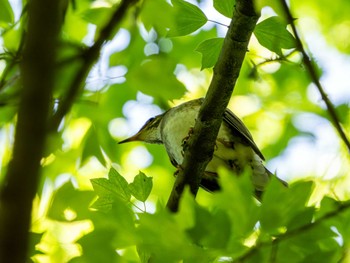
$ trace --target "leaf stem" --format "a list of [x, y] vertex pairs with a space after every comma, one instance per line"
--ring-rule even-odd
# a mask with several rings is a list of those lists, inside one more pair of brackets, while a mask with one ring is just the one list
[[228, 28], [230, 26], [225, 24], [224, 24], [220, 22], [209, 19], [206, 21], [210, 22], [223, 26]]

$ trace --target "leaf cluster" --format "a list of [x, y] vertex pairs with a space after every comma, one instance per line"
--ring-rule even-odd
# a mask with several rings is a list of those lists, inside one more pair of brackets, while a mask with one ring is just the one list
[[[134, 182], [128, 184], [123, 177], [111, 168], [108, 178], [93, 179], [94, 193], [99, 197], [90, 207], [86, 201], [91, 199], [92, 192], [82, 192], [74, 190], [67, 184], [60, 188], [54, 198], [50, 211], [63, 211], [68, 208], [76, 212], [77, 216], [73, 222], [78, 222], [83, 219], [89, 219], [93, 225], [93, 230], [76, 241], [82, 248], [82, 256], [73, 258], [68, 262], [121, 262], [146, 262], [150, 259], [155, 262], [222, 262], [301, 262], [305, 260], [315, 262], [339, 262], [344, 256], [344, 246], [349, 243], [350, 206], [349, 202], [340, 202], [328, 196], [322, 197], [317, 203], [311, 201], [311, 196], [316, 193], [313, 181], [299, 181], [286, 188], [277, 180], [272, 180], [260, 204], [252, 196], [252, 187], [248, 173], [238, 178], [226, 171], [220, 172], [222, 191], [213, 194], [210, 203], [205, 206], [196, 203], [188, 190], [181, 199], [179, 212], [173, 215], [159, 204], [155, 212], [151, 213], [137, 209], [130, 202], [131, 193], [138, 189], [135, 198], [145, 202], [152, 185], [152, 179], [141, 173], [134, 178]], [[74, 197], [74, 201], [62, 202], [61, 194]], [[50, 212], [49, 215], [56, 220], [69, 221]], [[85, 202], [81, 199], [85, 194]]]

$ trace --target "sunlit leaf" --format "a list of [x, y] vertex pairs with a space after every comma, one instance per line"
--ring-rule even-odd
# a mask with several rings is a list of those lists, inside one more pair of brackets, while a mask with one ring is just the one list
[[[45, 233], [38, 233], [30, 232], [29, 235], [29, 240], [28, 253], [27, 253], [29, 257], [31, 257], [37, 254], [44, 254], [42, 251], [37, 248], [37, 246], [40, 242], [44, 234]], [[29, 263], [30, 262], [35, 262], [30, 259]]]
[[[257, 223], [260, 209], [254, 199], [253, 194], [254, 191], [250, 176], [249, 171], [239, 177], [229, 171], [220, 171], [220, 184], [223, 190], [214, 194], [215, 205], [223, 212], [217, 212], [213, 219], [215, 223], [220, 221], [231, 231], [229, 239], [228, 237], [229, 233], [213, 233], [214, 235], [222, 235], [223, 240], [229, 240], [226, 246], [230, 253], [239, 254], [245, 250], [245, 246], [241, 242], [242, 238], [250, 236], [254, 227]], [[213, 240], [209, 241], [213, 243]], [[225, 243], [221, 243], [223, 246]]]
[[[55, 220], [62, 221], [74, 221], [86, 219], [90, 216], [89, 206], [91, 202], [94, 197], [94, 193], [91, 191], [82, 191], [74, 188], [74, 187], [70, 181], [61, 186], [54, 194], [48, 213], [49, 217]], [[70, 214], [65, 214], [68, 212]]]
[[[165, 35], [170, 27], [172, 27], [174, 18], [173, 16], [172, 7], [167, 1], [159, 0], [153, 0], [151, 1], [146, 1], [143, 3], [143, 7], [140, 14], [141, 19], [147, 30], [149, 30], [153, 27], [156, 31], [162, 35]], [[160, 12], [155, 12], [155, 10], [163, 10]]]
[[100, 144], [99, 144], [97, 135], [93, 126], [92, 125], [86, 135], [83, 151], [82, 156], [82, 164], [86, 161], [88, 157], [94, 156], [99, 160], [101, 164], [105, 165], [106, 164], [104, 156], [103, 156]]
[[202, 54], [202, 69], [206, 68], [210, 68], [214, 66], [219, 56], [224, 39], [222, 38], [212, 38], [214, 39], [209, 39], [204, 41], [200, 43], [196, 50]]
[[167, 60], [163, 57], [160, 56], [158, 57], [155, 56], [150, 59], [143, 62], [140, 66], [136, 68], [127, 75], [127, 79], [131, 87], [132, 87], [148, 95], [165, 99], [174, 99], [182, 97], [186, 89], [183, 84], [178, 80], [174, 74], [175, 66], [171, 60]]
[[273, 179], [264, 194], [261, 209], [261, 218], [260, 220], [262, 229], [273, 235], [285, 230], [285, 228], [291, 229], [300, 226], [301, 222], [305, 223], [309, 223], [312, 218], [313, 208], [307, 208], [306, 206], [312, 192], [313, 184], [312, 182], [299, 182], [287, 188], [279, 181], [277, 179]]
[[14, 21], [14, 15], [11, 6], [7, 0], [0, 0], [0, 27], [5, 27], [9, 25], [7, 24], [12, 24]]
[[182, 227], [174, 217], [168, 210], [163, 210], [153, 214], [139, 214], [140, 218], [138, 230], [139, 239], [140, 241], [138, 245], [139, 249], [148, 251], [157, 258], [157, 262], [175, 262], [183, 258], [185, 262], [191, 262], [195, 263], [204, 262], [208, 262], [208, 255], [205, 250], [193, 244], [190, 240]]
[[256, 10], [261, 10], [263, 8], [268, 6], [272, 8], [279, 16], [283, 17], [284, 13], [282, 6], [280, 1], [268, 0], [258, 0], [254, 2], [256, 3], [255, 4]]
[[220, 13], [225, 16], [229, 18], [232, 18], [235, 4], [237, 2], [234, 0], [214, 0], [213, 3], [215, 9]]
[[174, 18], [174, 23], [173, 27], [169, 29], [168, 36], [171, 37], [187, 35], [195, 31], [201, 27], [207, 22], [207, 18], [200, 8], [186, 1], [182, 0], [172, 0], [172, 2], [176, 15]]
[[116, 233], [114, 229], [103, 228], [101, 229], [97, 229], [87, 235], [83, 236], [82, 238], [78, 240], [78, 244], [81, 246], [83, 253], [80, 257], [73, 258], [69, 263], [94, 262], [120, 262], [121, 258], [116, 251], [115, 247], [113, 245], [113, 241], [115, 238]]
[[277, 16], [273, 16], [264, 20], [258, 24], [257, 24], [255, 28], [254, 33], [260, 44], [271, 51], [275, 52], [279, 55], [282, 55], [282, 49], [290, 49], [295, 48], [295, 40], [293, 36], [286, 28], [286, 24]]
[[152, 189], [153, 184], [152, 177], [147, 177], [144, 173], [140, 172], [135, 177], [133, 182], [129, 184], [129, 188], [130, 192], [134, 197], [140, 201], [145, 202], [147, 199]]
[[84, 12], [81, 15], [83, 19], [89, 22], [98, 26], [102, 26], [106, 24], [106, 23], [109, 19], [112, 13], [113, 9], [106, 7], [97, 7], [99, 8], [94, 8], [88, 9]]
[[128, 202], [131, 197], [130, 191], [128, 187], [128, 182], [113, 168], [111, 168], [108, 175], [108, 179], [106, 178], [99, 178], [91, 179], [92, 185], [96, 193], [103, 201], [99, 201], [98, 205], [105, 207], [111, 207], [107, 204], [113, 203], [116, 198], [125, 201], [123, 202]]

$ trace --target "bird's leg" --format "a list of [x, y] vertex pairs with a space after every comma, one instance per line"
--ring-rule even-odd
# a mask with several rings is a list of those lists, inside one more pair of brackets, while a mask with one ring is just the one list
[[188, 135], [182, 139], [182, 143], [181, 145], [182, 149], [181, 153], [184, 157], [184, 151], [187, 149], [185, 148], [189, 145], [187, 143], [189, 139], [193, 133], [193, 129], [194, 130], [192, 126], [189, 130]]
[[183, 169], [181, 165], [176, 165], [176, 172], [175, 170], [174, 175], [176, 178], [178, 174], [182, 171], [183, 171]]

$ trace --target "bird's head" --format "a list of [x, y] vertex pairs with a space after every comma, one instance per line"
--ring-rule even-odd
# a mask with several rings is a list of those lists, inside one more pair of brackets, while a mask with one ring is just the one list
[[143, 141], [149, 143], [158, 144], [162, 144], [160, 129], [160, 124], [164, 114], [162, 114], [151, 118], [146, 122], [136, 134], [130, 137], [119, 142], [119, 144], [120, 144], [133, 141]]

